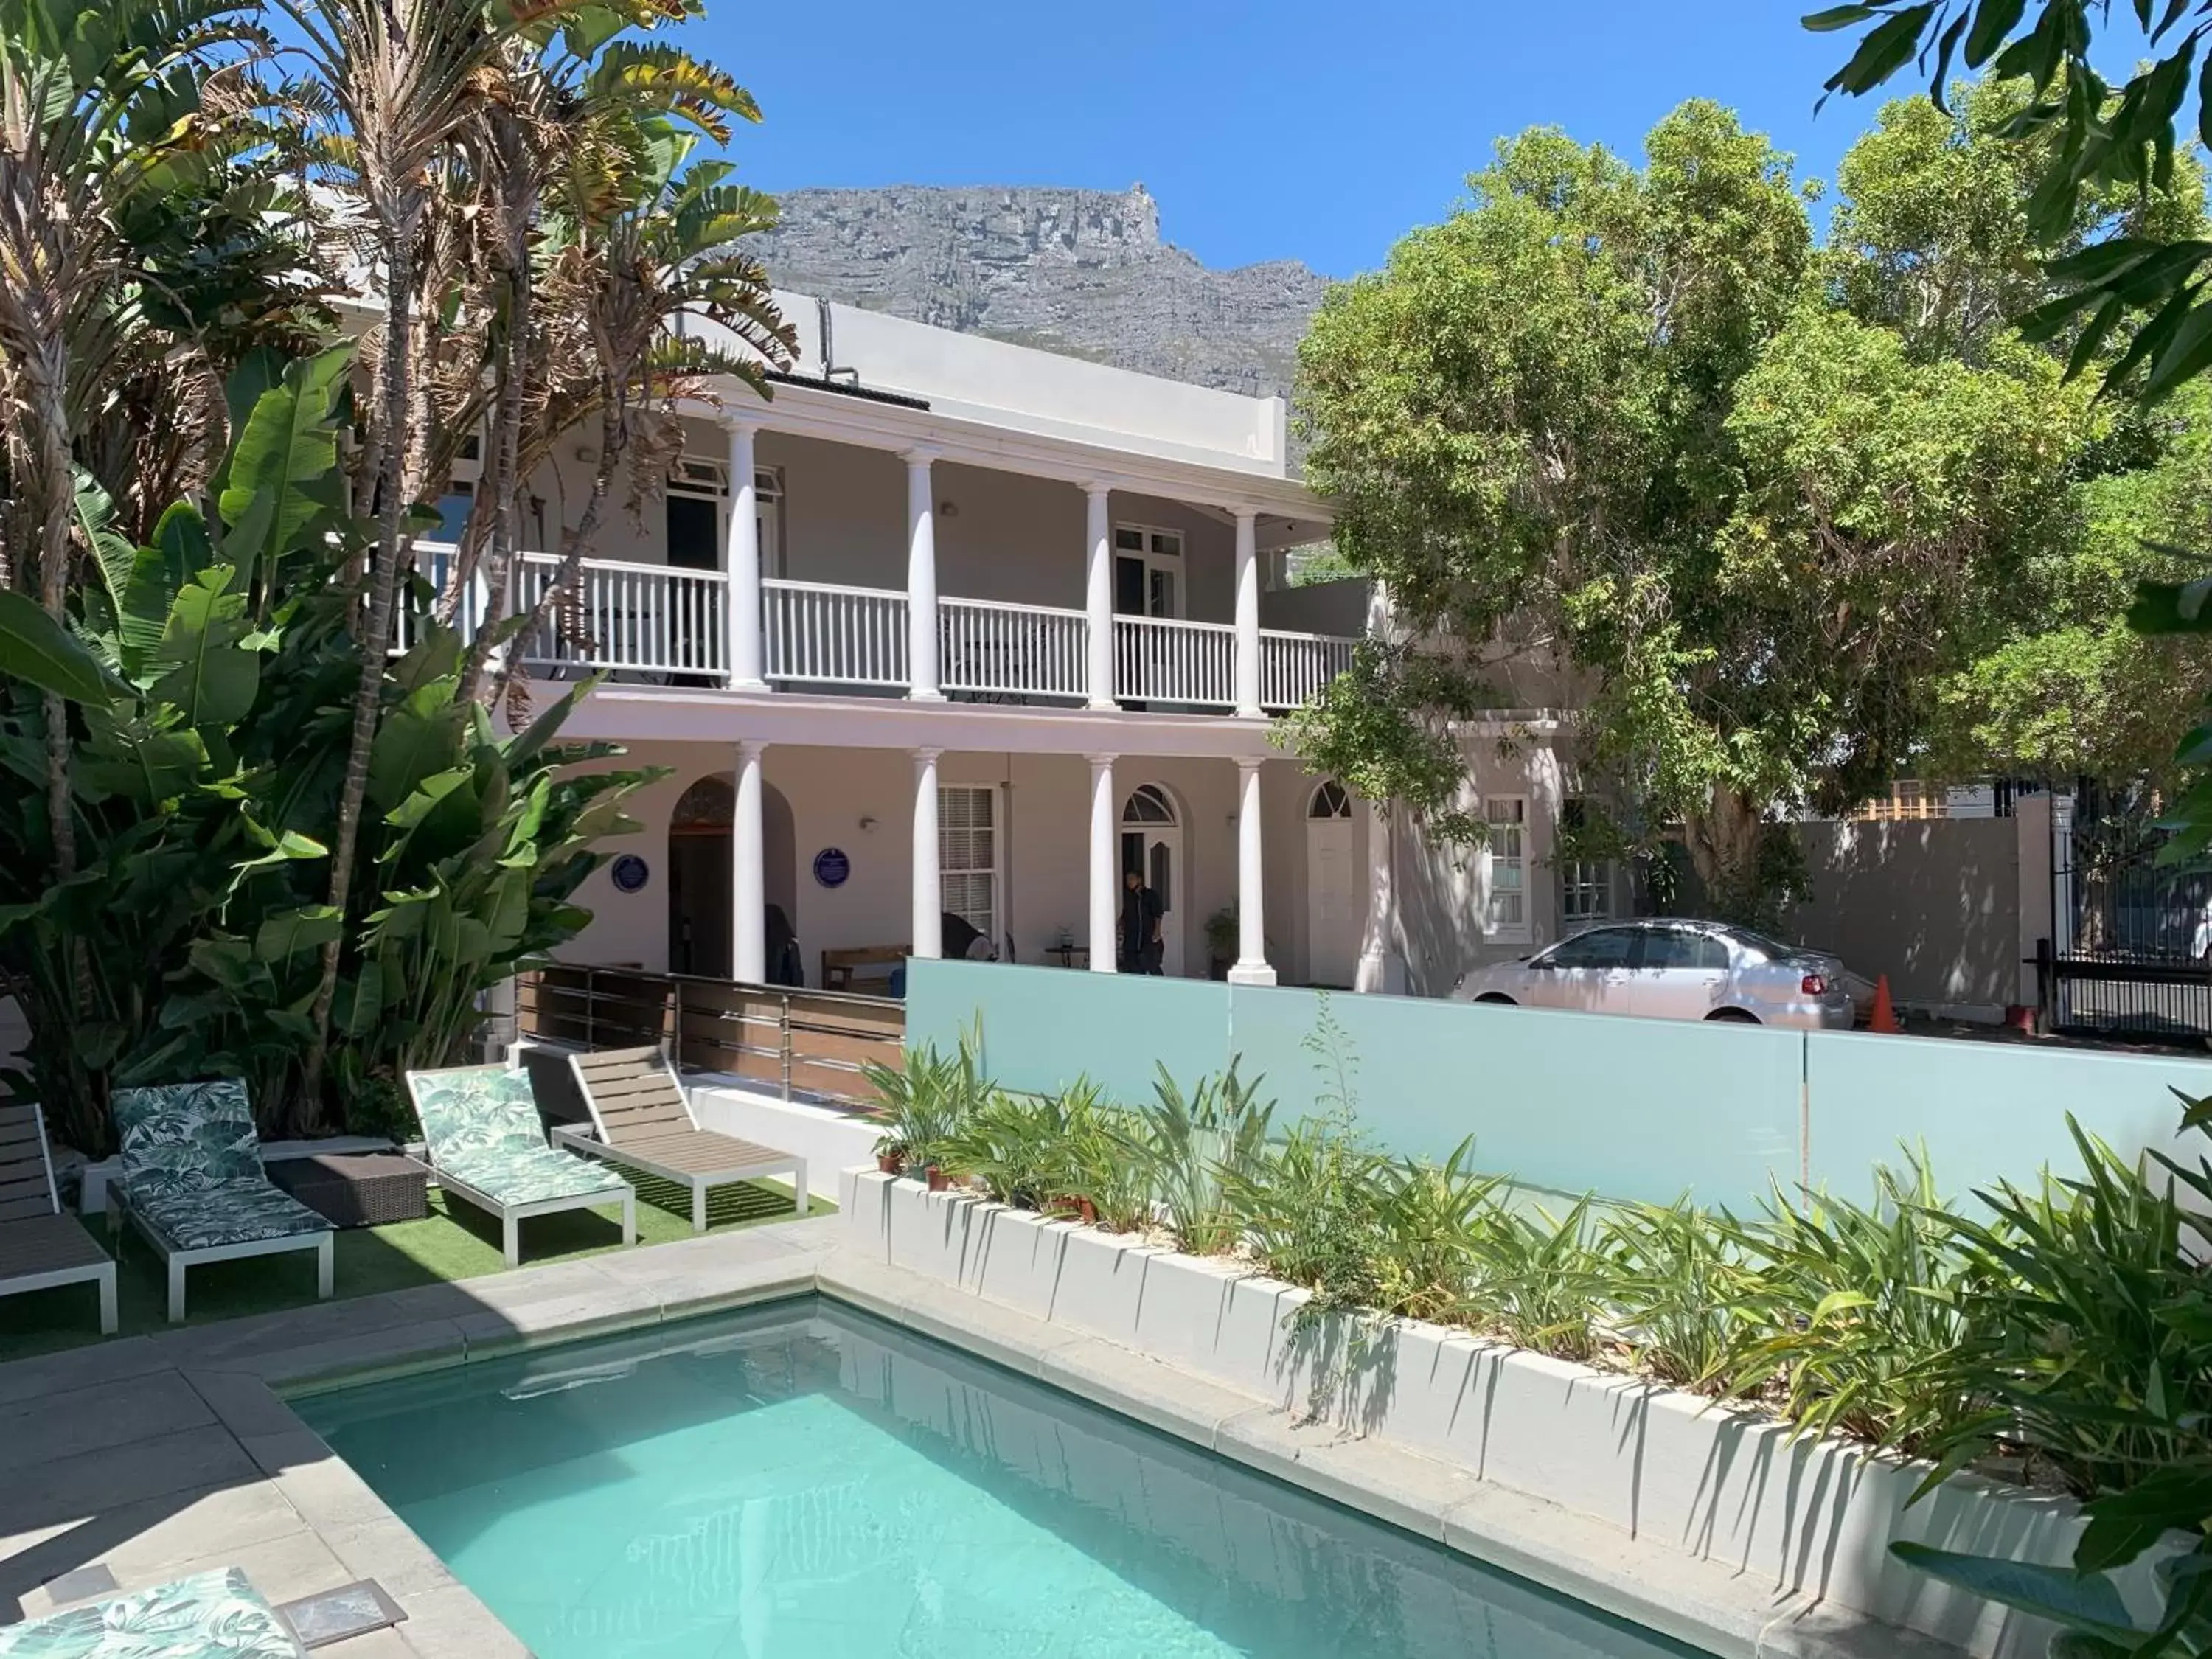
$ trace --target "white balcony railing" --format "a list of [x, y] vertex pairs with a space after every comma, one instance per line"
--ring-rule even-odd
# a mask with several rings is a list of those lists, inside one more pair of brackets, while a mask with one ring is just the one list
[[[510, 647], [532, 672], [606, 672], [621, 679], [691, 685], [725, 684], [729, 674], [726, 580], [721, 572], [586, 559], [572, 596], [544, 623]], [[908, 596], [904, 592], [770, 579], [762, 581], [764, 673], [772, 683], [899, 691], [909, 685]], [[1085, 702], [1088, 698], [1088, 622], [1082, 611], [962, 598], [939, 599], [940, 684], [946, 692], [988, 700]], [[1113, 631], [1114, 697], [1153, 708], [1233, 709], [1236, 706], [1236, 631], [1230, 624], [1117, 615]], [[1352, 662], [1352, 639], [1265, 629], [1261, 633], [1261, 706], [1274, 713], [1305, 706]], [[558, 557], [537, 552], [522, 554], [514, 573], [512, 613], [535, 606], [559, 571]], [[447, 544], [418, 543], [417, 569], [442, 592], [456, 550]], [[481, 577], [464, 598], [457, 621], [465, 636], [475, 633], [487, 608]], [[394, 648], [405, 649], [411, 631], [402, 617]]]
[[1087, 618], [1083, 611], [963, 599], [939, 599], [940, 676], [943, 690], [988, 697], [1085, 698]]
[[769, 579], [762, 581], [766, 678], [772, 681], [839, 685], [903, 688], [908, 684], [907, 595], [900, 591], [854, 587]]
[[1235, 629], [1231, 625], [1145, 617], [1121, 616], [1115, 622], [1115, 695], [1119, 700], [1200, 707], [1235, 707]]
[[1281, 713], [1300, 708], [1316, 700], [1323, 688], [1339, 675], [1351, 669], [1356, 641], [1347, 638], [1262, 629], [1261, 638], [1261, 701], [1263, 709]]

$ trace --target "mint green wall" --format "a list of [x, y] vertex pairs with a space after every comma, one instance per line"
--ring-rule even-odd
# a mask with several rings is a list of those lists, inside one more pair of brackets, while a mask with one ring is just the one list
[[2212, 1094], [2212, 1062], [2005, 1043], [1752, 1028], [983, 964], [915, 961], [908, 970], [908, 1041], [950, 1047], [980, 1013], [987, 1071], [1006, 1087], [1051, 1091], [1085, 1074], [1121, 1101], [1149, 1099], [1157, 1061], [1186, 1084], [1238, 1056], [1244, 1076], [1263, 1075], [1282, 1123], [1319, 1109], [1327, 1060], [1314, 1051], [1325, 1008], [1341, 1033], [1361, 1127], [1390, 1152], [1441, 1158], [1473, 1133], [1478, 1167], [1531, 1185], [1626, 1200], [1669, 1200], [1688, 1191], [1702, 1201], [1749, 1209], [1778, 1183], [1792, 1193], [1804, 1178], [1850, 1197], [1867, 1196], [1875, 1164], [1897, 1162], [1899, 1143], [1925, 1143], [1945, 1192], [1960, 1197], [2001, 1179], [2032, 1182], [2039, 1168], [2078, 1169], [2066, 1115], [2131, 1157], [2148, 1147], [2175, 1151], [2173, 1088]]

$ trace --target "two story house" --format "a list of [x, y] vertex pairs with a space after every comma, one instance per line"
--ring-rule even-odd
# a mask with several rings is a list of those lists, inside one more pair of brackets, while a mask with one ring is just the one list
[[[563, 954], [574, 961], [761, 981], [794, 954], [810, 985], [943, 950], [947, 933], [1013, 960], [1111, 971], [1126, 872], [1139, 871], [1160, 901], [1164, 973], [1434, 992], [1477, 955], [1541, 940], [1556, 925], [1539, 870], [1559, 804], [1543, 721], [1513, 719], [1514, 744], [1470, 734], [1470, 763], [1493, 839], [1477, 857], [1430, 848], [1281, 746], [1277, 722], [1343, 670], [1369, 617], [1365, 584], [1289, 585], [1285, 554], [1328, 537], [1330, 509], [1286, 470], [1285, 404], [1200, 388], [783, 293], [777, 301], [800, 333], [799, 356], [765, 403], [739, 386], [684, 416], [685, 451], [645, 520], [611, 522], [585, 574], [579, 628], [517, 643], [541, 701], [585, 669], [607, 675], [571, 721], [570, 735], [620, 742], [632, 763], [667, 769], [632, 805], [643, 826], [578, 896], [595, 919]], [[577, 447], [532, 482], [546, 544], [581, 516], [593, 457]], [[522, 604], [550, 580], [556, 559], [531, 554], [517, 578]], [[465, 475], [447, 505], [466, 512]]]

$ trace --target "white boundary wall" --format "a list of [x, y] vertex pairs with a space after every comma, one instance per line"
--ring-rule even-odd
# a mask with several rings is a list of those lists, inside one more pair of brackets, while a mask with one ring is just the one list
[[[1843, 1442], [1792, 1437], [1787, 1425], [1695, 1396], [1413, 1321], [1378, 1322], [1370, 1331], [1335, 1316], [1300, 1333], [1291, 1323], [1308, 1293], [1226, 1262], [1194, 1258], [864, 1169], [846, 1169], [839, 1180], [847, 1245], [856, 1253], [1178, 1365], [1302, 1415], [1310, 1414], [1443, 1461], [1470, 1474], [1741, 1571], [1782, 1597], [1805, 1596], [1930, 1636], [1985, 1659], [2041, 1659], [2050, 1628], [1942, 1585], [1893, 1560], [1887, 1546], [1897, 1539], [2057, 1565], [2068, 1563], [2081, 1523], [2072, 1503], [1962, 1475], [1909, 1509], [1906, 1501], [1927, 1470]], [[2156, 1601], [2147, 1560], [2130, 1574], [2129, 1599], [2142, 1617]]]

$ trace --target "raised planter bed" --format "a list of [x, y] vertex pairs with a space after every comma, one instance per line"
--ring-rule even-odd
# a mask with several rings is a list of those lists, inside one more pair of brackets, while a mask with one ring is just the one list
[[[842, 1171], [839, 1196], [848, 1245], [855, 1251], [1049, 1322], [1154, 1356], [1276, 1404], [1446, 1462], [1469, 1474], [1749, 1574], [1779, 1597], [1796, 1594], [1923, 1633], [1984, 1659], [2040, 1659], [2050, 1628], [1941, 1584], [1894, 1560], [1887, 1547], [1897, 1539], [2050, 1565], [2067, 1565], [2082, 1523], [2073, 1503], [1962, 1474], [1908, 1509], [1926, 1468], [1838, 1440], [1799, 1436], [1769, 1417], [1413, 1320], [1359, 1321], [1335, 1315], [1296, 1327], [1308, 1293], [1230, 1263], [1146, 1247], [1130, 1239], [860, 1168]], [[2133, 1569], [2127, 1589], [2140, 1616], [2157, 1605], [2148, 1557]]]

